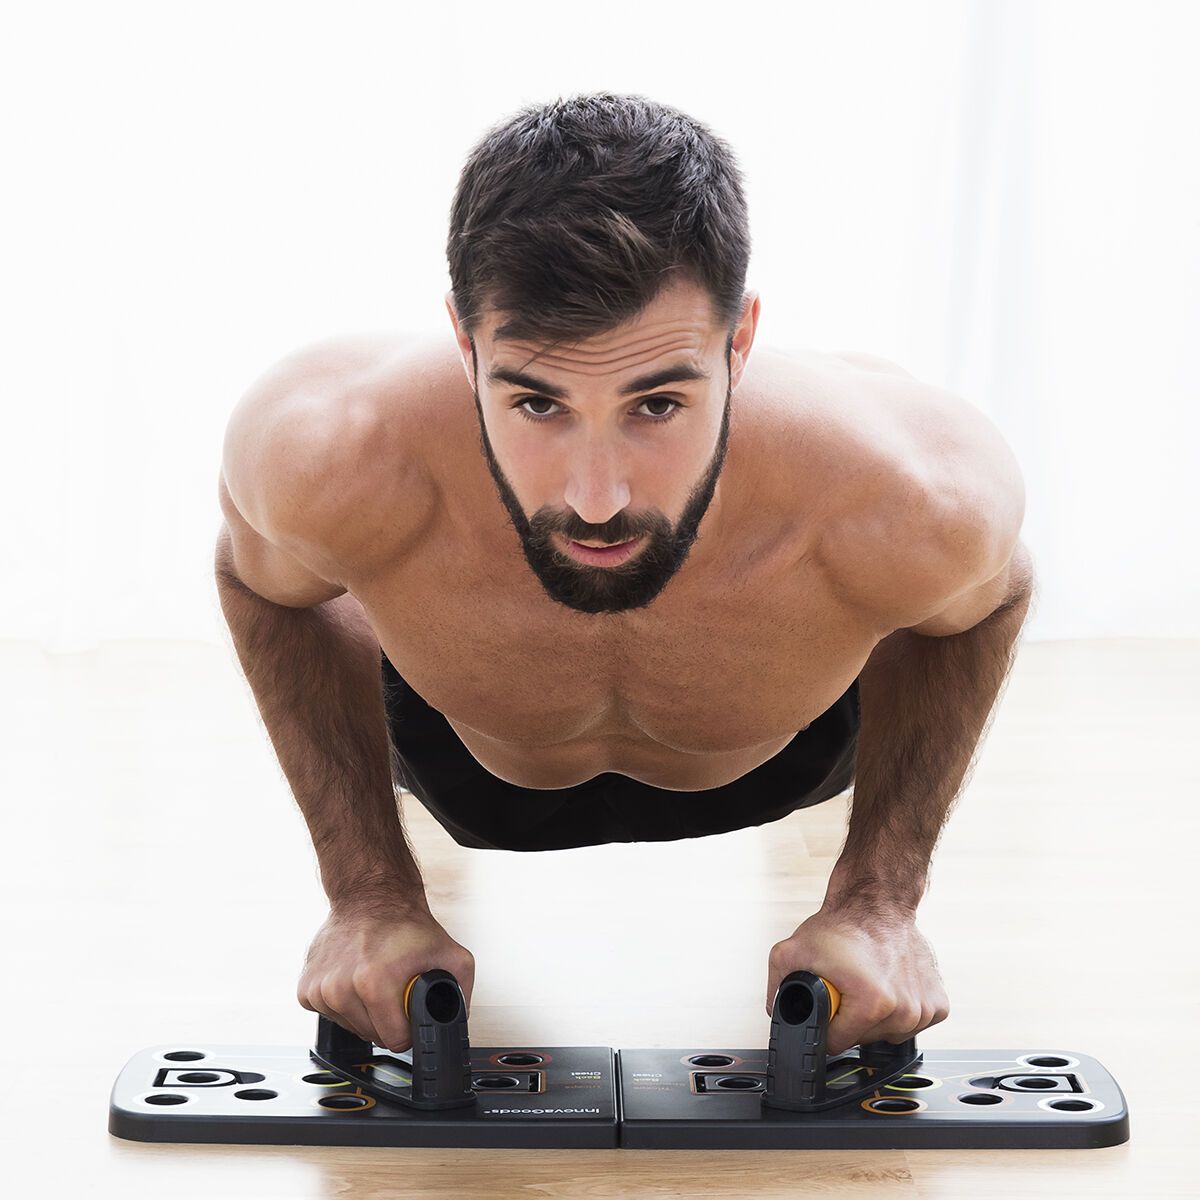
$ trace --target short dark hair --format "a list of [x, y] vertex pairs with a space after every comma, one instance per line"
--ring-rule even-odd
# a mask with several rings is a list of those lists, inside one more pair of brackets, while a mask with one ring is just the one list
[[746, 206], [739, 168], [730, 145], [688, 114], [643, 96], [596, 92], [525, 107], [491, 127], [471, 151], [461, 171], [451, 210], [447, 252], [454, 302], [461, 327], [473, 340], [487, 306], [505, 315], [496, 336], [554, 342], [579, 340], [610, 330], [640, 312], [670, 281], [687, 280], [702, 284], [710, 295], [715, 319], [730, 337], [742, 310], [750, 246]]

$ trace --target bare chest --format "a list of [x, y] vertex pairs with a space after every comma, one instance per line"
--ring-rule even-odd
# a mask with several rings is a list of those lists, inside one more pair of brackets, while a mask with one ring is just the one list
[[815, 564], [796, 563], [788, 545], [777, 545], [752, 561], [723, 562], [720, 573], [681, 570], [654, 604], [636, 613], [581, 615], [546, 598], [524, 562], [510, 529], [513, 545], [502, 565], [451, 553], [446, 542], [357, 593], [389, 658], [409, 684], [448, 720], [472, 754], [495, 775], [523, 787], [566, 787], [602, 772], [618, 772], [659, 787], [694, 791], [732, 781], [773, 755], [837, 699], [855, 678], [875, 640], [838, 605]]
[[[368, 573], [346, 576], [389, 658], [411, 687], [446, 718], [471, 754], [494, 775], [525, 788], [561, 788], [613, 771], [661, 788], [687, 791], [722, 786], [768, 760], [837, 700], [859, 673], [880, 635], [839, 598], [817, 552], [828, 517], [843, 505], [863, 449], [839, 431], [872, 427], [842, 391], [830, 395], [823, 370], [798, 371], [780, 355], [748, 370], [740, 390], [722, 483], [727, 508], [721, 533], [711, 538], [707, 515], [690, 558], [647, 608], [617, 613], [583, 614], [551, 601], [527, 564], [479, 450], [471, 395], [454, 356], [435, 349], [429, 358], [413, 417], [381, 421], [382, 431], [401, 426], [418, 438], [438, 493], [419, 543], [404, 555], [377, 554]], [[388, 488], [383, 479], [372, 492], [379, 511], [413, 502]], [[375, 453], [386, 464], [387, 445]]]

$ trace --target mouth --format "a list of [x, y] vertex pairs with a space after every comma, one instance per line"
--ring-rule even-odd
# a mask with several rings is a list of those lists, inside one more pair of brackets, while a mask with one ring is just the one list
[[593, 546], [578, 542], [560, 535], [567, 552], [573, 558], [588, 565], [605, 566], [615, 566], [625, 561], [634, 554], [644, 539], [644, 535], [640, 535], [632, 539], [618, 544]]

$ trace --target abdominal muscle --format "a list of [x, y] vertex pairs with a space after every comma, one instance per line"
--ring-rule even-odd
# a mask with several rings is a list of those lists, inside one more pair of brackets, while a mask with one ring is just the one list
[[645, 738], [611, 737], [555, 747], [539, 747], [536, 752], [495, 741], [459, 722], [446, 718], [472, 756], [490, 773], [512, 785], [530, 789], [561, 789], [581, 784], [603, 773], [616, 773], [667, 791], [699, 791], [723, 786], [741, 777], [781, 752], [797, 735], [800, 730], [742, 750], [717, 753], [683, 753], [654, 743]]

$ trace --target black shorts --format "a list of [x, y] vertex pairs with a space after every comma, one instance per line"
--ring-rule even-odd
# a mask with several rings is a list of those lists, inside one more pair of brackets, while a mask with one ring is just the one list
[[426, 703], [404, 680], [381, 649], [385, 705], [396, 782], [411, 791], [461, 846], [533, 852], [618, 842], [665, 841], [707, 836], [779, 820], [798, 808], [810, 807], [842, 792], [853, 783], [859, 723], [858, 678], [836, 702], [773, 757], [727, 785], [698, 791], [671, 791], [651, 786], [618, 773], [605, 772], [577, 785], [560, 789], [527, 789], [497, 778], [476, 760], [441, 713]]

